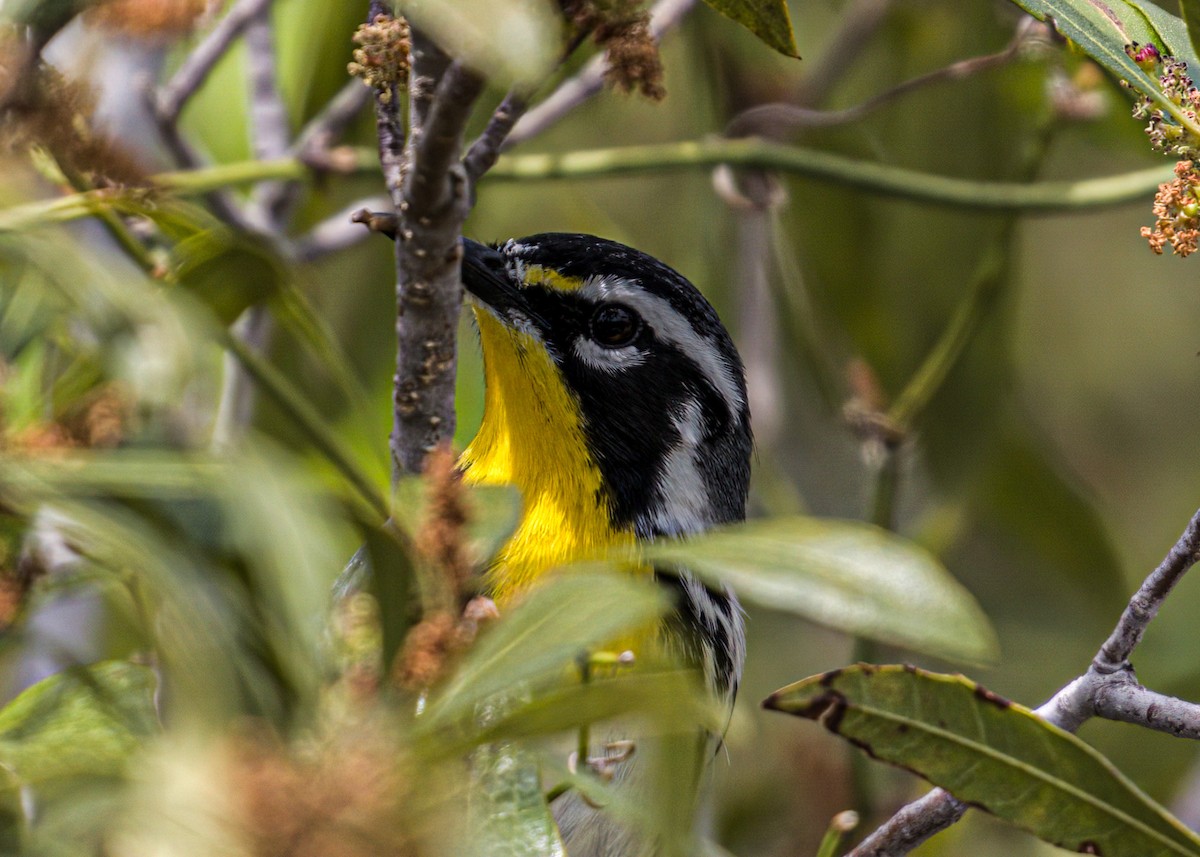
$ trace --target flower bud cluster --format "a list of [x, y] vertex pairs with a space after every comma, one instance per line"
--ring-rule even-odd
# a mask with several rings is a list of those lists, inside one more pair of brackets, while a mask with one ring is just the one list
[[405, 83], [411, 64], [411, 30], [405, 18], [377, 15], [373, 21], [359, 26], [353, 37], [353, 41], [360, 46], [353, 51], [353, 61], [347, 65], [348, 72], [376, 90], [384, 102], [390, 102], [395, 88]]
[[[1179, 109], [1179, 113], [1196, 125], [1200, 116], [1200, 93], [1188, 73], [1186, 62], [1163, 55], [1154, 44], [1139, 45], [1135, 42], [1125, 47], [1126, 53], [1148, 74], [1157, 75], [1162, 94]], [[1146, 132], [1153, 148], [1164, 153], [1188, 159], [1200, 159], [1200, 137], [1165, 112], [1153, 98], [1143, 95], [1134, 104], [1133, 117], [1148, 121]]]

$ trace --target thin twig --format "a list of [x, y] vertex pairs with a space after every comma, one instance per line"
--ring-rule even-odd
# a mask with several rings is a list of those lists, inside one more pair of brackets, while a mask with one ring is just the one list
[[750, 108], [736, 116], [726, 127], [725, 134], [732, 137], [759, 135], [774, 137], [796, 130], [834, 127], [859, 121], [875, 111], [910, 93], [934, 84], [960, 80], [989, 69], [1004, 65], [1018, 56], [1028, 40], [1031, 28], [1025, 24], [1034, 20], [1025, 18], [1010, 43], [1000, 52], [966, 59], [905, 81], [859, 104], [840, 110], [823, 110], [783, 103], [767, 103]]
[[[505, 149], [527, 140], [545, 131], [581, 104], [597, 94], [603, 89], [605, 74], [608, 68], [607, 58], [601, 53], [586, 63], [579, 73], [560, 84], [549, 96], [521, 117], [514, 127], [501, 148]], [[655, 41], [660, 40], [664, 34], [678, 25], [695, 4], [695, 0], [658, 0], [650, 11], [650, 32]]]
[[371, 236], [373, 230], [363, 227], [361, 222], [352, 219], [355, 213], [364, 210], [373, 211], [390, 205], [390, 201], [379, 197], [374, 197], [355, 202], [316, 224], [305, 234], [293, 241], [293, 257], [304, 264], [314, 262], [325, 256], [351, 247]]
[[840, 26], [825, 43], [819, 57], [804, 62], [805, 74], [792, 101], [803, 106], [812, 106], [821, 104], [847, 71], [855, 67], [859, 56], [884, 21], [895, 0], [853, 0], [842, 10]]
[[[249, 105], [248, 117], [251, 131], [251, 146], [256, 159], [267, 160], [283, 157], [291, 151], [291, 134], [288, 113], [277, 83], [277, 58], [270, 6], [264, 6], [250, 21], [245, 28], [246, 54], [246, 67], [248, 79]], [[285, 185], [277, 181], [264, 181], [255, 188], [251, 212], [254, 219], [259, 220], [267, 231], [280, 232]]]
[[[1010, 211], [1038, 215], [1093, 211], [1150, 199], [1160, 184], [1173, 178], [1170, 165], [1078, 181], [1012, 182], [983, 182], [945, 177], [833, 155], [828, 153], [749, 138], [736, 140], [715, 139], [575, 152], [558, 155], [537, 154], [505, 157], [487, 174], [488, 182], [578, 180], [687, 169], [710, 169], [721, 164], [761, 169], [844, 185], [917, 202], [980, 211]], [[243, 161], [164, 172], [151, 177], [149, 184], [157, 194], [191, 197], [269, 179], [302, 180], [312, 171], [302, 159], [293, 156], [271, 161]], [[0, 232], [26, 229], [93, 216], [100, 206], [120, 204], [126, 192], [104, 189], [0, 208]], [[343, 173], [379, 170], [379, 154], [366, 148], [348, 148]], [[136, 202], [143, 190], [130, 190], [127, 196]]]
[[[1162, 603], [1187, 570], [1200, 560], [1200, 511], [1196, 512], [1172, 549], [1132, 597], [1113, 630], [1084, 674], [1070, 682], [1034, 712], [1041, 718], [1071, 733], [1093, 716], [1122, 721], [1185, 738], [1200, 738], [1200, 705], [1149, 691], [1137, 683], [1128, 660]], [[907, 805], [850, 852], [846, 857], [896, 857], [907, 853], [926, 839], [958, 821], [966, 807], [942, 789], [937, 788], [919, 800]]]
[[175, 122], [186, 103], [201, 86], [213, 68], [248, 24], [253, 19], [269, 6], [272, 0], [239, 0], [224, 17], [220, 19], [208, 36], [192, 51], [172, 78], [159, 92], [156, 99], [156, 113], [166, 121]]
[[508, 93], [494, 112], [485, 129], [471, 145], [463, 160], [468, 179], [473, 185], [495, 164], [506, 141], [516, 124], [528, 107], [528, 101], [524, 92], [514, 88]]
[[371, 100], [372, 90], [359, 79], [353, 78], [347, 82], [319, 112], [302, 127], [293, 146], [293, 150], [303, 160], [309, 153], [326, 151], [341, 135]]

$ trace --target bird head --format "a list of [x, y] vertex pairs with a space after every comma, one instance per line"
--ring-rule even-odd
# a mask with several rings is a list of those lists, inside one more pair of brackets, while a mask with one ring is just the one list
[[467, 481], [515, 484], [524, 494], [525, 517], [508, 550], [508, 562], [519, 564], [520, 541], [549, 541], [554, 563], [582, 557], [614, 542], [697, 532], [743, 518], [750, 470], [751, 436], [742, 365], [732, 341], [710, 304], [687, 279], [653, 257], [615, 242], [588, 235], [549, 233], [511, 241], [492, 247], [465, 240], [462, 272], [479, 327], [486, 383], [484, 420], [461, 462]]

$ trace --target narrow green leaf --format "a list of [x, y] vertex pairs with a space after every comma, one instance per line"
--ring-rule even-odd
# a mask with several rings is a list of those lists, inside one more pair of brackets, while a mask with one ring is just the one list
[[653, 562], [682, 564], [712, 582], [726, 582], [747, 602], [794, 614], [836, 629], [959, 661], [984, 662], [995, 658], [998, 646], [988, 620], [970, 594], [924, 549], [894, 534], [861, 522], [794, 517], [758, 521], [681, 541], [659, 541], [646, 551]]
[[129, 757], [158, 728], [153, 696], [157, 681], [151, 669], [122, 661], [112, 661], [74, 669], [49, 677], [26, 690], [0, 711], [0, 765], [21, 785], [34, 785], [71, 777], [120, 775]]
[[1043, 721], [1027, 709], [1002, 698], [963, 677], [934, 674], [909, 667], [860, 665], [806, 679], [775, 692], [764, 703], [764, 707], [815, 720], [878, 759], [912, 770], [961, 799], [1020, 826], [1047, 841], [1071, 850], [1114, 857], [1166, 857], [1170, 855], [1200, 855], [1200, 839], [1142, 792], [1098, 752], [1074, 736]]
[[799, 58], [786, 0], [705, 0], [706, 4], [724, 16], [746, 27], [768, 46], [786, 56]]
[[543, 792], [539, 767], [535, 754], [512, 741], [482, 746], [472, 756], [473, 792], [470, 804], [476, 835], [471, 840], [479, 845], [477, 853], [489, 857], [566, 857], [566, 852]]
[[478, 704], [529, 681], [562, 672], [588, 650], [608, 643], [622, 633], [650, 625], [666, 608], [664, 597], [652, 584], [626, 574], [581, 572], [559, 575], [533, 591], [487, 633], [483, 635], [442, 691], [435, 695], [423, 720], [428, 724], [473, 717]]
[[379, 611], [383, 665], [390, 665], [401, 647], [409, 629], [420, 619], [421, 607], [416, 568], [411, 554], [412, 546], [393, 524], [387, 523], [382, 527], [369, 530], [366, 537], [366, 543], [351, 562], [351, 566], [361, 557], [369, 567], [368, 589], [375, 598]]

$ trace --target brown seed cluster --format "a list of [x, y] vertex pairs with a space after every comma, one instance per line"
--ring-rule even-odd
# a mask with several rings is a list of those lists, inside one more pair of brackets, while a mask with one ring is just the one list
[[605, 49], [610, 63], [605, 77], [609, 84], [628, 93], [637, 92], [653, 100], [661, 100], [666, 94], [663, 79], [663, 70], [657, 44], [649, 30], [649, 15], [639, 0], [560, 0], [561, 9], [579, 32], [590, 34], [593, 41]]
[[250, 855], [261, 857], [406, 857], [418, 853], [400, 811], [407, 796], [398, 760], [399, 749], [366, 726], [354, 730], [353, 740], [336, 741], [305, 756], [288, 747], [265, 730], [248, 728], [227, 740], [223, 759]]
[[132, 417], [132, 398], [118, 384], [108, 384], [99, 387], [84, 396], [55, 421], [34, 423], [17, 428], [0, 425], [0, 448], [36, 455], [77, 448], [115, 448], [127, 437]]
[[[0, 155], [23, 155], [31, 150], [40, 149], [50, 153], [64, 173], [83, 176], [94, 188], [146, 184], [146, 173], [133, 157], [108, 136], [97, 129], [93, 123], [94, 99], [89, 88], [64, 76], [49, 66], [41, 65], [30, 71], [31, 79], [19, 81], [0, 80], [0, 94], [14, 94], [18, 86], [22, 95], [8, 99], [0, 117]], [[0, 44], [0, 79], [8, 62], [8, 53]]]
[[407, 21], [401, 17], [393, 17], [381, 14], [376, 16], [372, 22], [360, 25], [352, 38], [359, 47], [353, 51], [353, 61], [348, 64], [347, 70], [350, 75], [362, 79], [364, 83], [376, 90], [382, 102], [390, 102], [397, 87], [405, 84], [411, 65], [411, 32]]
[[150, 42], [171, 42], [188, 34], [202, 17], [215, 11], [221, 4], [220, 0], [102, 0], [88, 9], [87, 18], [89, 23], [128, 37]]
[[1152, 210], [1156, 218], [1154, 227], [1141, 227], [1141, 236], [1146, 239], [1154, 253], [1162, 255], [1165, 245], [1170, 244], [1175, 254], [1185, 257], [1196, 251], [1200, 242], [1200, 175], [1192, 160], [1185, 160], [1177, 163], [1175, 169], [1175, 180], [1160, 185]]

